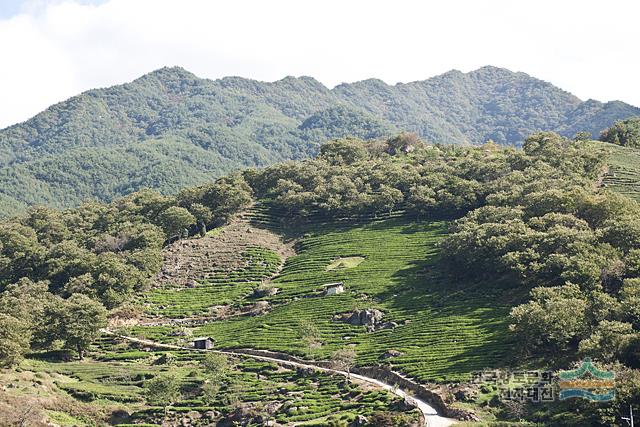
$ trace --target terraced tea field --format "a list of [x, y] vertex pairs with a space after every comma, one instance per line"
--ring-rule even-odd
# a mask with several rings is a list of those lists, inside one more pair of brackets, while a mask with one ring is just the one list
[[606, 144], [602, 143], [610, 152], [608, 162], [609, 166], [609, 170], [603, 181], [603, 185], [612, 190], [630, 197], [640, 202], [640, 149], [624, 147], [611, 144]]
[[[447, 227], [446, 222], [416, 222], [400, 216], [362, 224], [343, 222], [331, 224], [313, 223], [302, 228], [286, 229], [287, 233], [302, 236], [296, 245], [297, 255], [288, 258], [281, 272], [270, 283], [279, 289], [278, 293], [264, 298], [273, 309], [261, 316], [240, 316], [209, 323], [193, 330], [193, 334], [214, 337], [218, 348], [251, 348], [275, 350], [315, 359], [325, 359], [338, 349], [347, 347], [356, 350], [358, 365], [387, 364], [421, 381], [442, 381], [466, 378], [470, 372], [488, 367], [504, 366], [511, 350], [511, 344], [507, 335], [507, 313], [519, 296], [492, 283], [453, 283], [436, 269], [438, 245]], [[385, 327], [369, 333], [365, 327], [335, 320], [334, 315], [373, 307], [384, 312]], [[126, 333], [165, 342], [176, 342], [172, 326], [140, 327], [129, 328]], [[192, 312], [194, 304], [180, 297], [184, 291], [163, 294], [164, 304], [176, 313]], [[223, 304], [228, 301], [228, 294], [201, 294], [201, 308]], [[316, 325], [320, 346], [307, 346], [303, 331], [307, 324]], [[323, 296], [323, 285], [330, 282], [344, 282], [345, 292], [339, 295]], [[362, 261], [350, 268], [326, 268], [340, 258]], [[253, 216], [263, 224], [273, 225], [275, 220], [262, 211], [255, 211]], [[251, 300], [246, 289], [234, 295], [245, 294], [234, 304], [248, 304]], [[228, 275], [228, 283], [237, 283], [232, 279], [235, 272]], [[221, 277], [220, 289], [229, 289]]]
[[221, 270], [210, 272], [206, 278], [199, 278], [189, 287], [183, 287], [172, 285], [167, 285], [153, 290], [146, 295], [147, 313], [166, 318], [184, 318], [194, 316], [206, 316], [210, 314], [212, 300], [218, 305], [227, 305], [242, 306], [242, 301], [252, 294], [253, 290], [276, 273], [280, 266], [281, 260], [278, 254], [268, 249], [259, 247], [250, 247], [238, 254], [242, 260], [241, 266], [227, 271]]
[[212, 425], [214, 416], [232, 413], [239, 407], [250, 408], [265, 419], [271, 419], [285, 425], [326, 425], [332, 422], [350, 422], [358, 415], [370, 415], [379, 411], [390, 412], [414, 421], [418, 416], [417, 410], [408, 410], [400, 399], [387, 392], [349, 383], [342, 376], [288, 369], [269, 363], [246, 358], [232, 360], [234, 367], [228, 379], [211, 399], [204, 401], [200, 391], [206, 376], [199, 361], [204, 354], [187, 351], [164, 351], [126, 342], [106, 335], [90, 350], [94, 360], [58, 363], [32, 359], [23, 364], [23, 369], [38, 371], [41, 377], [50, 375], [58, 389], [79, 400], [108, 408], [110, 413], [119, 407], [122, 418], [116, 423], [158, 425], [164, 411], [163, 407], [145, 404], [144, 382], [155, 376], [169, 373], [178, 377], [182, 396], [169, 409], [169, 419], [198, 411], [201, 425]]

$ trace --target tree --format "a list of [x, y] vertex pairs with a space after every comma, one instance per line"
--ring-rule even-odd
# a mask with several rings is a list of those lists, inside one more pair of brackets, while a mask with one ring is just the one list
[[616, 321], [604, 320], [599, 323], [590, 337], [580, 342], [579, 351], [585, 356], [596, 358], [605, 362], [613, 362], [623, 354], [632, 342], [634, 338], [637, 338], [638, 334], [634, 332], [632, 324]]
[[6, 314], [0, 313], [0, 366], [7, 367], [15, 366], [21, 362], [25, 354], [29, 349], [31, 335], [29, 325], [24, 321]]
[[97, 260], [95, 254], [81, 247], [73, 240], [66, 240], [55, 245], [49, 250], [46, 261], [47, 271], [47, 276], [51, 283], [51, 286], [55, 289], [60, 289], [73, 277], [79, 276], [89, 272]]
[[196, 217], [189, 212], [186, 208], [176, 206], [172, 206], [161, 212], [158, 216], [158, 223], [169, 237], [172, 237], [178, 235], [186, 228], [196, 223]]
[[141, 288], [144, 282], [144, 276], [135, 266], [127, 262], [127, 260], [111, 252], [106, 252], [99, 255], [97, 263], [94, 268], [93, 274], [95, 278], [95, 283], [94, 285], [99, 297], [106, 307], [113, 308], [122, 303], [129, 294], [135, 289]]
[[411, 188], [409, 194], [408, 201], [412, 209], [421, 214], [429, 213], [433, 211], [437, 203], [435, 190], [427, 185], [416, 185]]
[[153, 377], [153, 378], [145, 382], [144, 386], [146, 399], [151, 404], [160, 405], [164, 408], [165, 417], [167, 413], [167, 408], [180, 399], [181, 395], [180, 388], [180, 383], [176, 376], [171, 374], [166, 374]]
[[201, 364], [205, 372], [206, 379], [201, 388], [202, 397], [205, 402], [211, 404], [216, 400], [219, 392], [223, 384], [230, 385], [229, 376], [233, 368], [233, 366], [225, 355], [212, 352], [210, 352], [205, 354]]
[[605, 221], [602, 228], [603, 240], [621, 249], [625, 252], [640, 248], [640, 219], [631, 215], [626, 215]]
[[122, 198], [117, 201], [119, 210], [143, 216], [148, 219], [156, 218], [161, 212], [169, 207], [173, 204], [173, 199], [169, 197], [165, 196], [154, 190], [145, 188], [130, 194]]
[[222, 354], [211, 352], [205, 353], [205, 355], [201, 363], [207, 376], [210, 381], [219, 382], [224, 380], [229, 374], [233, 368], [227, 357]]
[[48, 292], [48, 282], [44, 281], [34, 282], [27, 278], [22, 278], [15, 283], [8, 285], [0, 295], [0, 313], [4, 313], [26, 322], [31, 325], [41, 319], [45, 304], [53, 298], [52, 294]]
[[187, 209], [195, 216], [198, 223], [203, 222], [201, 223], [209, 224], [213, 219], [213, 213], [210, 208], [202, 204], [204, 195], [207, 188], [206, 186], [200, 186], [196, 187], [190, 187], [181, 190], [176, 197], [178, 205]]
[[246, 208], [253, 202], [252, 189], [247, 183], [242, 175], [238, 174], [234, 174], [219, 179], [213, 184], [204, 187], [201, 204], [208, 208], [212, 211], [212, 217], [214, 221], [214, 225], [220, 225], [225, 223], [234, 214]]
[[106, 319], [107, 313], [106, 309], [99, 303], [82, 294], [74, 294], [64, 304], [62, 316], [63, 320], [63, 326], [62, 337], [65, 341], [66, 346], [77, 350], [79, 358], [83, 359], [86, 348], [100, 335], [100, 329], [106, 327], [107, 323]]
[[321, 344], [321, 336], [320, 331], [316, 324], [313, 322], [305, 319], [300, 322], [299, 327], [299, 334], [300, 338], [304, 343], [308, 353], [310, 353]]
[[526, 138], [523, 148], [527, 155], [544, 156], [550, 159], [557, 158], [559, 153], [567, 146], [567, 140], [556, 133], [552, 132], [537, 132]]
[[625, 280], [620, 292], [621, 306], [621, 312], [623, 319], [632, 323], [636, 328], [640, 330], [640, 278], [630, 278]]
[[362, 140], [355, 138], [346, 138], [342, 139], [338, 139], [327, 142], [320, 147], [320, 151], [319, 158], [323, 159], [332, 164], [337, 165], [348, 165], [366, 159], [368, 155]]
[[547, 288], [543, 287], [534, 288], [531, 292], [531, 299], [528, 303], [517, 306], [511, 310], [510, 317], [514, 323], [510, 325], [510, 329], [518, 334], [524, 345], [524, 349], [530, 349], [541, 344], [546, 344], [557, 349], [562, 349], [583, 336], [588, 326], [585, 320], [587, 305], [587, 300], [577, 285], [568, 284], [563, 286]]
[[634, 117], [624, 120], [616, 121], [613, 126], [603, 131], [600, 136], [601, 141], [607, 142], [623, 146], [636, 147], [640, 147], [640, 117]]
[[0, 224], [0, 262], [0, 285], [4, 283], [11, 283], [16, 281], [23, 277], [30, 277], [37, 280], [43, 275], [43, 271], [42, 260], [45, 256], [46, 250], [38, 240], [38, 236], [33, 229], [13, 221], [7, 221]]
[[371, 201], [373, 208], [376, 212], [387, 212], [391, 213], [394, 208], [401, 202], [403, 201], [403, 193], [399, 190], [385, 185], [381, 185], [377, 193], [373, 197]]
[[353, 366], [355, 361], [356, 355], [355, 351], [352, 349], [340, 349], [333, 353], [331, 357], [331, 364], [334, 369], [343, 371], [347, 372], [347, 377], [350, 378], [350, 371]]

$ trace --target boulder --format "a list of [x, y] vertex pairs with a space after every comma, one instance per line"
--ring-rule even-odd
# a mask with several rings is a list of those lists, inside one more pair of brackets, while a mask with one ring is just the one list
[[393, 329], [397, 327], [399, 325], [395, 322], [391, 321], [392, 322], [386, 322], [380, 326], [380, 329]]
[[404, 354], [403, 353], [397, 350], [392, 350], [394, 349], [390, 350], [389, 350], [382, 354], [381, 358], [383, 359], [387, 359], [400, 356]]
[[338, 316], [337, 320], [343, 321], [350, 324], [358, 326], [365, 326], [371, 330], [377, 329], [381, 323], [384, 313], [379, 310], [375, 309], [365, 309], [361, 310], [356, 310], [352, 312], [343, 314]]
[[253, 297], [255, 298], [259, 298], [273, 296], [277, 294], [279, 290], [279, 288], [273, 287], [259, 287], [255, 289], [254, 288]]
[[478, 396], [478, 392], [477, 388], [462, 386], [460, 386], [452, 391], [454, 396], [457, 401], [468, 402], [474, 401]]

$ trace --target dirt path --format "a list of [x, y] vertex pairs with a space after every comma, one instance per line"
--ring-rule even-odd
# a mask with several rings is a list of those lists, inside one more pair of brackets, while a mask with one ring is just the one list
[[199, 351], [201, 352], [208, 351], [235, 357], [250, 357], [259, 360], [275, 363], [284, 366], [299, 368], [313, 369], [318, 371], [341, 375], [345, 376], [352, 380], [358, 380], [379, 387], [407, 400], [415, 405], [422, 413], [425, 419], [425, 425], [428, 427], [446, 427], [455, 423], [455, 420], [443, 417], [438, 415], [436, 410], [426, 402], [410, 395], [403, 390], [373, 378], [344, 371], [316, 366], [316, 365], [284, 360], [276, 358], [239, 352], [219, 350], [206, 350], [180, 346], [169, 344], [164, 344], [144, 339], [121, 335], [107, 329], [102, 329], [101, 332], [109, 335], [118, 337], [129, 341], [161, 348], [180, 350]]

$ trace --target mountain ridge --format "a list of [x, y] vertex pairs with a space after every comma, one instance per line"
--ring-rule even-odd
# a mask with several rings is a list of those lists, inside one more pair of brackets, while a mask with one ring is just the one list
[[490, 66], [466, 73], [453, 70], [425, 80], [390, 85], [377, 78], [340, 84], [330, 89], [311, 76], [288, 76], [273, 82], [265, 82], [234, 76], [213, 80], [200, 78], [181, 67], [163, 67], [122, 85], [89, 90], [50, 107], [27, 121], [0, 130], [0, 215], [16, 213], [33, 204], [45, 204], [60, 208], [74, 206], [87, 199], [106, 201], [144, 187], [152, 187], [164, 193], [174, 192], [184, 186], [199, 184], [239, 168], [264, 166], [281, 161], [307, 158], [316, 154], [320, 143], [328, 139], [343, 137], [377, 138], [401, 131], [415, 132], [428, 142], [478, 144], [490, 139], [502, 144], [517, 145], [536, 130], [553, 130], [570, 137], [578, 131], [599, 132], [617, 120], [640, 114], [640, 109], [620, 101], [585, 101], [549, 83], [523, 73]]

